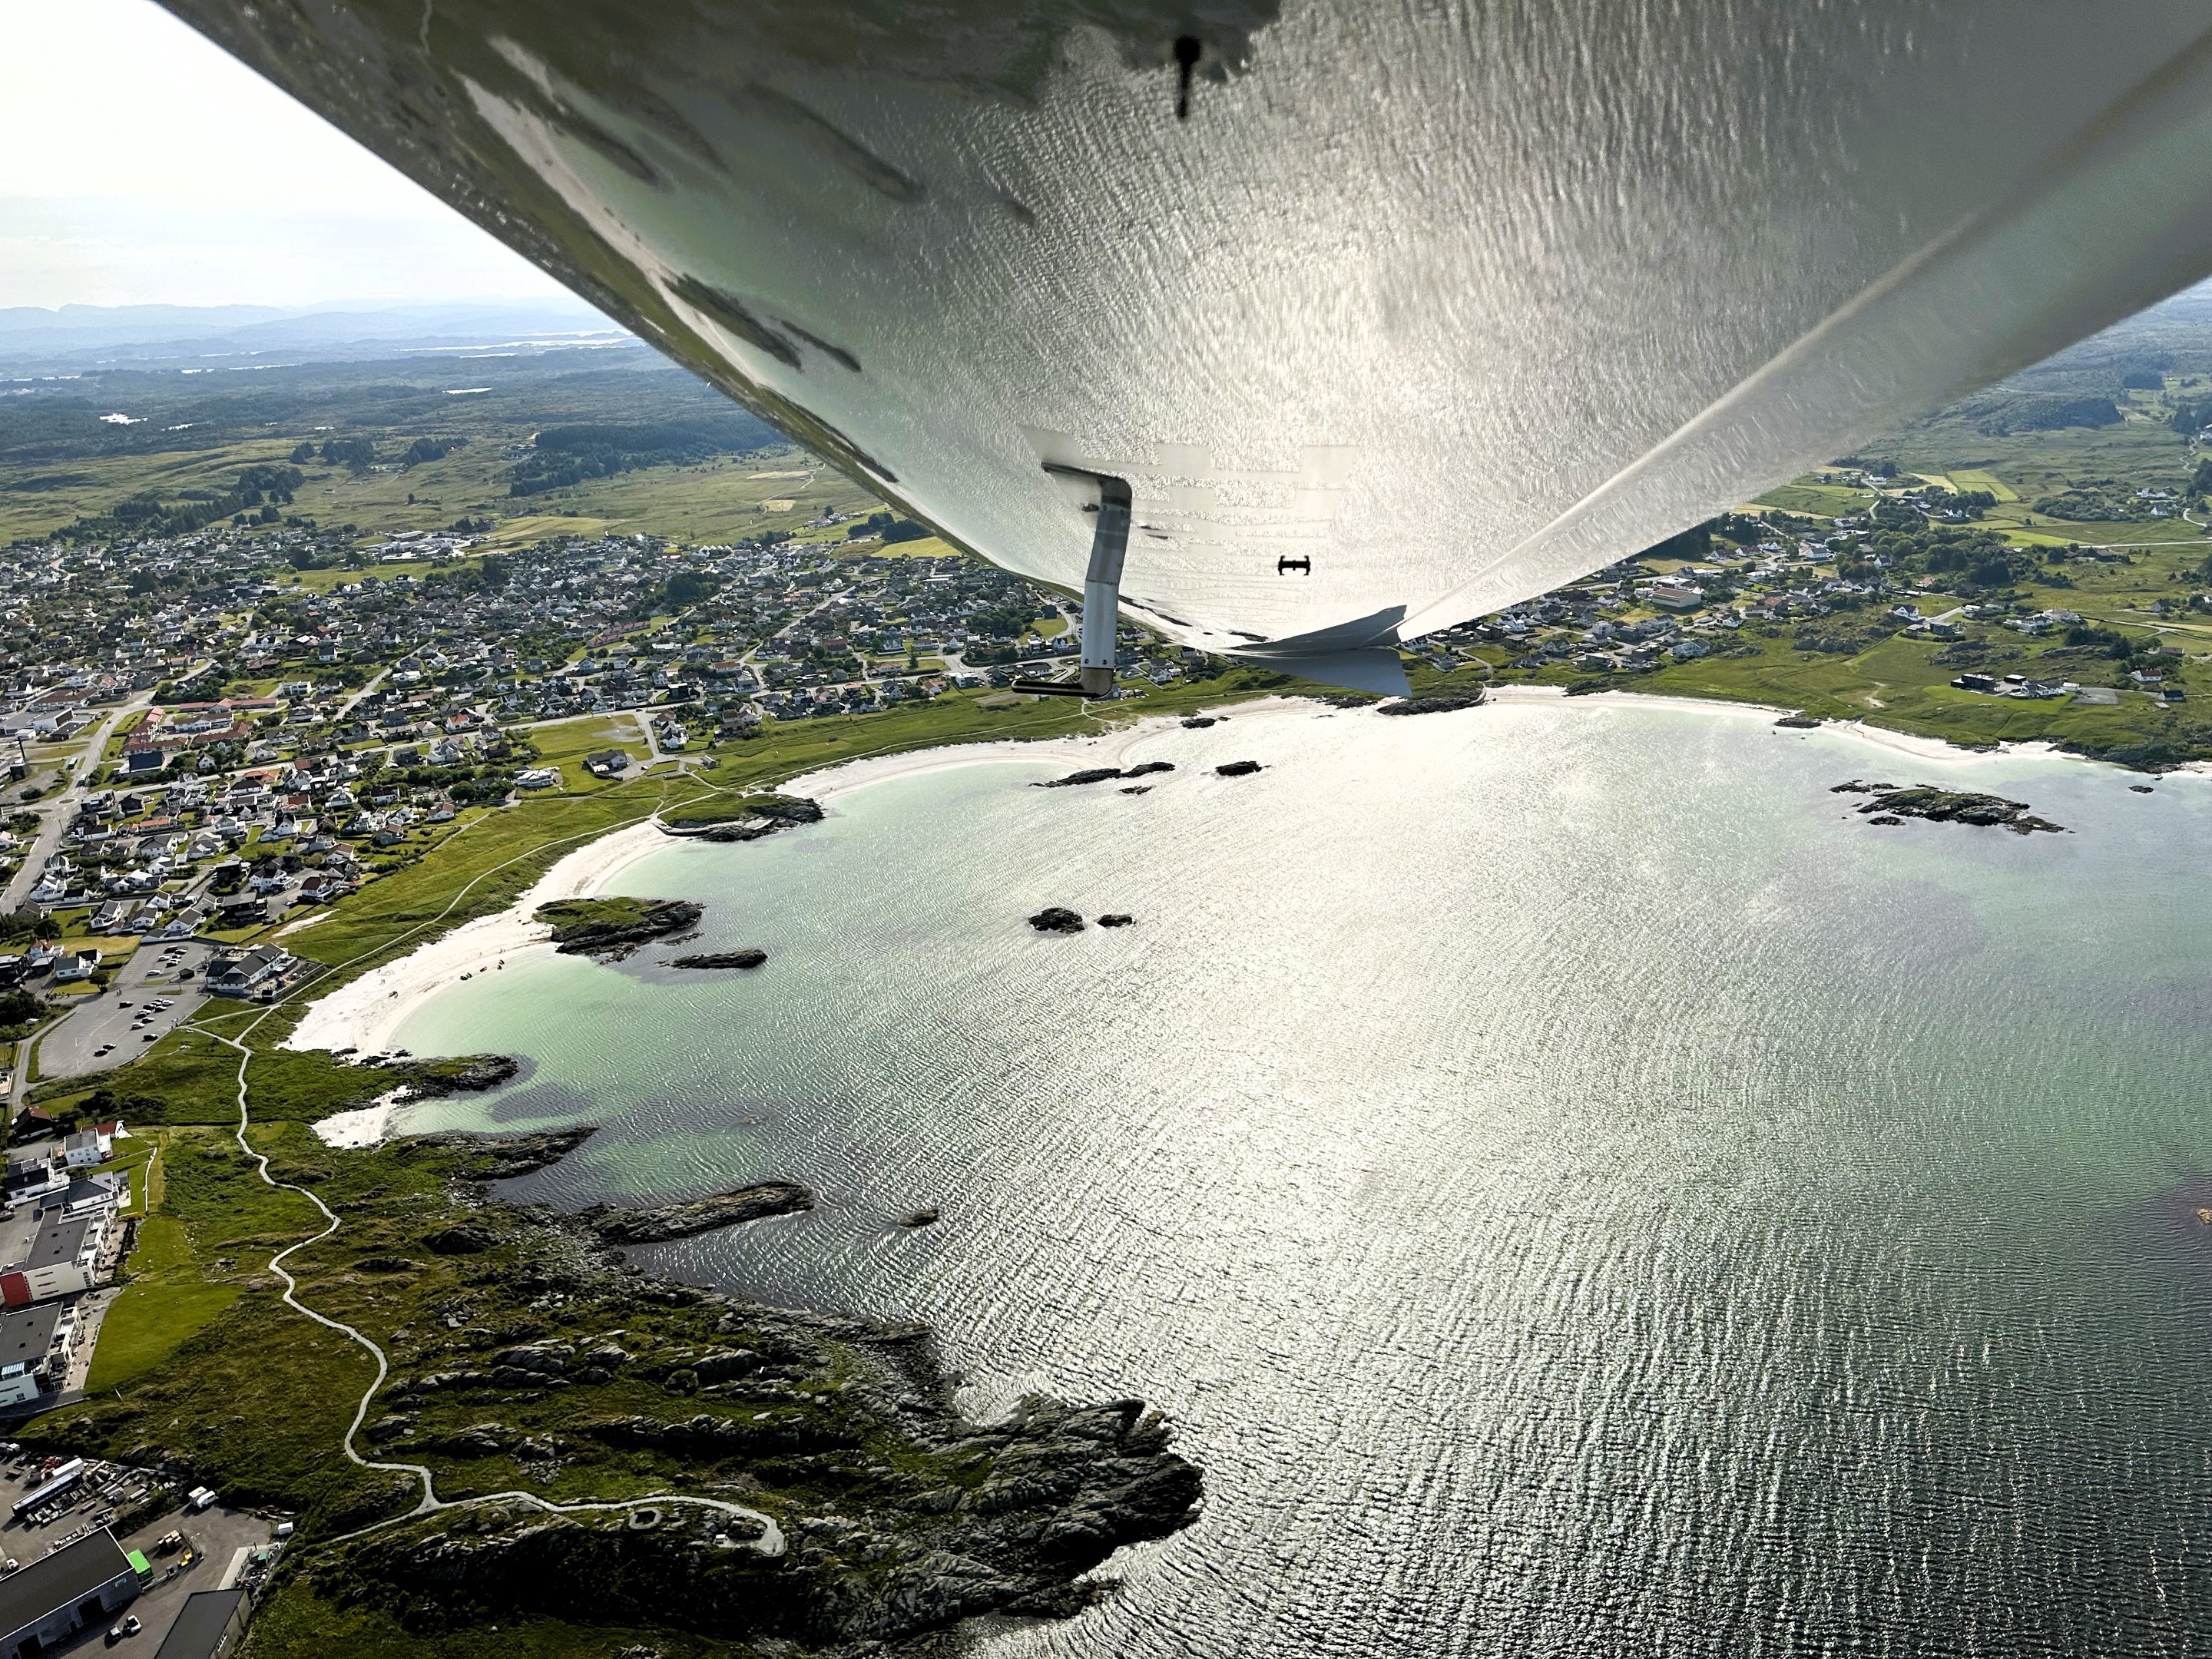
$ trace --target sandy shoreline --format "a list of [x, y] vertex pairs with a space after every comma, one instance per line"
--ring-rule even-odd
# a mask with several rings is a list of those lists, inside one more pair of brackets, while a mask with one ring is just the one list
[[[470, 974], [503, 971], [499, 964], [550, 951], [550, 930], [532, 919], [538, 906], [554, 900], [592, 896], [635, 860], [670, 843], [656, 824], [649, 822], [612, 832], [568, 854], [507, 911], [471, 921], [311, 1003], [284, 1047], [386, 1053], [406, 1021], [444, 988]], [[1029, 741], [1012, 739], [917, 750], [848, 762], [795, 777], [777, 787], [823, 801], [898, 778], [992, 762], [1056, 763], [1076, 767], [1124, 764], [1139, 744], [1178, 728], [1181, 716], [1158, 716], [1090, 736]], [[336, 1133], [387, 1133], [392, 1108], [363, 1109], [362, 1124], [333, 1125]], [[1269, 698], [1238, 706], [1239, 713], [1291, 707], [1293, 700]]]
[[[668, 843], [655, 823], [645, 823], [615, 831], [565, 856], [507, 911], [470, 922], [313, 1002], [285, 1043], [290, 1048], [386, 1051], [406, 1021], [442, 988], [466, 975], [501, 971], [500, 962], [550, 950], [549, 930], [532, 919], [537, 906], [552, 900], [595, 895], [627, 865]], [[1177, 728], [1181, 716], [1155, 716], [1091, 736], [959, 744], [849, 761], [794, 777], [778, 787], [824, 802], [883, 782], [971, 765], [1012, 762], [1086, 767], [1127, 764], [1144, 744]], [[1493, 703], [1662, 708], [1709, 715], [1735, 715], [1768, 723], [1795, 710], [1781, 706], [1615, 691], [1569, 699], [1561, 688], [1514, 684], [1491, 690]], [[1844, 734], [1905, 757], [1954, 763], [2019, 757], [2078, 758], [2041, 741], [1981, 750], [1854, 721], [1831, 721], [1816, 729]], [[1231, 718], [1311, 707], [1303, 698], [1270, 698], [1235, 705]], [[379, 1117], [372, 1133], [383, 1133], [392, 1110], [379, 1105], [362, 1114]]]
[[537, 906], [554, 900], [590, 896], [636, 860], [669, 843], [655, 823], [644, 823], [611, 832], [565, 856], [505, 912], [474, 920], [313, 1002], [283, 1046], [294, 1048], [388, 1050], [400, 1026], [441, 988], [467, 974], [499, 970], [499, 962], [550, 950], [549, 928], [532, 920]]

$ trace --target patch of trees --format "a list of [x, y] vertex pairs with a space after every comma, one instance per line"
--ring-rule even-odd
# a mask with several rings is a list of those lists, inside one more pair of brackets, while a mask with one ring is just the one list
[[409, 466], [441, 459], [458, 448], [465, 447], [468, 440], [459, 437], [417, 437], [403, 453], [400, 459], [403, 464]]
[[1709, 521], [1689, 527], [1655, 544], [1636, 556], [1639, 558], [1672, 559], [1692, 562], [1701, 562], [1710, 556], [1714, 530], [1712, 522]]
[[2135, 509], [2093, 487], [2071, 489], [2064, 492], [2039, 497], [2033, 503], [2033, 510], [2055, 519], [2075, 522], [2100, 522], [2125, 520], [2135, 516]]
[[884, 544], [890, 544], [927, 538], [934, 533], [927, 527], [910, 520], [900, 519], [891, 524], [881, 532]]
[[2004, 435], [2017, 432], [2050, 430], [2076, 427], [2096, 428], [2121, 423], [2121, 413], [2111, 397], [2051, 393], [1994, 394], [1971, 401], [1961, 410], [1980, 431], [1990, 435]]
[[319, 458], [325, 465], [342, 465], [355, 470], [365, 470], [374, 463], [376, 457], [374, 441], [365, 435], [349, 438], [327, 440], [319, 447]]
[[688, 421], [634, 424], [594, 423], [549, 427], [539, 431], [530, 453], [518, 460], [512, 471], [510, 496], [525, 497], [546, 493], [586, 480], [658, 465], [689, 464], [721, 454], [750, 453], [783, 441], [771, 427], [734, 410], [727, 414]]
[[678, 609], [696, 604], [712, 596], [721, 586], [720, 580], [709, 574], [683, 569], [669, 578], [663, 589], [663, 604], [665, 609]]
[[69, 541], [106, 540], [118, 535], [183, 536], [228, 518], [240, 523], [250, 512], [264, 523], [276, 523], [304, 477], [295, 467], [264, 465], [245, 467], [228, 491], [198, 489], [179, 492], [173, 501], [165, 501], [154, 491], [141, 492], [116, 503], [106, 514], [81, 519], [56, 534]]
[[2122, 374], [2120, 385], [2125, 390], [2162, 390], [2165, 384], [2164, 374], [2150, 369], [2130, 369]]

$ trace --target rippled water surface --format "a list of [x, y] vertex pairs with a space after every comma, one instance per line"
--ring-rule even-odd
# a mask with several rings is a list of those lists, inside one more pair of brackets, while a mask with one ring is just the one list
[[[766, 946], [759, 974], [695, 975], [537, 956], [447, 993], [405, 1030], [417, 1052], [508, 1049], [538, 1065], [504, 1096], [440, 1109], [451, 1122], [605, 1121], [586, 1152], [525, 1189], [558, 1202], [684, 1194], [775, 1174], [814, 1183], [821, 1209], [661, 1250], [664, 1268], [792, 1299], [934, 1320], [983, 1410], [1028, 1387], [1164, 1404], [1209, 1482], [1200, 1522], [1119, 1563], [1127, 1588], [1089, 1616], [1003, 1638], [1001, 1656], [2185, 1654], [2212, 1644], [2212, 1247], [2194, 1214], [2207, 1169], [2212, 949], [2203, 896], [2212, 786], [2045, 758], [1912, 760], [1839, 732], [1784, 733], [1747, 715], [1619, 705], [1499, 708], [1407, 720], [1299, 708], [1148, 738], [1138, 755], [1178, 763], [1150, 794], [1024, 787], [1062, 767], [991, 763], [888, 781], [840, 797], [825, 823], [753, 846], [672, 845], [624, 872], [619, 890], [706, 900], [705, 948]], [[2076, 832], [2026, 837], [1953, 825], [1867, 826], [1828, 786], [1852, 776], [1998, 789]], [[1136, 914], [1134, 928], [1041, 938], [1022, 919], [1049, 902]], [[908, 1235], [889, 1219], [926, 1202], [944, 1223]], [[1230, 781], [1210, 765], [1249, 756], [1268, 769]]]

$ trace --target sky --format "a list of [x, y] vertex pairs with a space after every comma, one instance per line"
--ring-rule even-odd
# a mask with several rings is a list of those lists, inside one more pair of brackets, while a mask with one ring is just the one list
[[149, 0], [0, 0], [0, 63], [7, 66], [0, 106], [0, 307], [161, 303], [308, 305], [348, 301], [432, 301], [544, 296], [563, 292], [555, 282]]

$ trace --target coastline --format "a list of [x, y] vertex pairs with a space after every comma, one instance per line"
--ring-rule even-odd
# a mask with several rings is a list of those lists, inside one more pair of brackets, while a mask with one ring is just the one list
[[[549, 928], [533, 920], [538, 906], [557, 900], [594, 896], [628, 865], [669, 843], [657, 820], [616, 830], [567, 854], [505, 912], [471, 921], [313, 1000], [280, 1046], [294, 1049], [389, 1051], [404, 1024], [442, 988], [467, 974], [499, 970], [500, 962], [550, 950]], [[1138, 744], [1177, 728], [1183, 715], [1150, 716], [1084, 737], [956, 744], [859, 759], [795, 775], [773, 787], [825, 802], [893, 779], [994, 761], [1074, 765], [1123, 764]], [[404, 1108], [378, 1104], [331, 1128], [356, 1144], [368, 1144], [400, 1131]], [[1237, 704], [1239, 712], [1285, 708], [1304, 700], [1272, 697]]]
[[388, 1050], [401, 1025], [441, 988], [466, 974], [497, 969], [498, 962], [531, 952], [550, 953], [550, 929], [533, 920], [537, 907], [552, 901], [591, 896], [630, 864], [667, 843], [656, 822], [649, 822], [612, 831], [564, 856], [507, 910], [471, 921], [308, 1003], [303, 1016], [279, 1046], [293, 1049], [356, 1049], [371, 1054]]
[[[1087, 737], [969, 743], [915, 750], [843, 763], [793, 777], [778, 787], [824, 802], [887, 781], [974, 764], [998, 762], [1055, 763], [1076, 767], [1125, 763], [1142, 742], [1179, 728], [1182, 715], [1152, 715]], [[1233, 704], [1237, 715], [1273, 712], [1309, 702], [1303, 697], [1267, 696]]]
[[[593, 896], [627, 866], [666, 842], [657, 820], [617, 830], [564, 856], [508, 910], [464, 924], [313, 1001], [281, 1046], [289, 1048], [387, 1051], [408, 1018], [463, 974], [497, 970], [501, 960], [550, 950], [550, 929], [532, 920], [537, 906], [554, 900]], [[1176, 729], [1183, 715], [1149, 716], [1088, 736], [962, 743], [854, 760], [793, 775], [775, 787], [826, 803], [883, 782], [971, 765], [998, 763], [1055, 763], [1076, 767], [1127, 763], [1146, 742]], [[1560, 687], [1516, 684], [1490, 688], [1486, 701], [1504, 705], [1654, 707], [1707, 715], [1734, 714], [1766, 723], [1796, 711], [1784, 706], [1620, 690], [1570, 699]], [[2094, 761], [2039, 740], [1980, 749], [1852, 720], [1830, 720], [1814, 729], [1841, 733], [1905, 758], [1954, 764], [2018, 757]], [[371, 1143], [401, 1130], [404, 1108], [378, 1103], [332, 1131]], [[1257, 699], [1234, 705], [1239, 715], [1281, 712], [1310, 702], [1294, 696]]]

